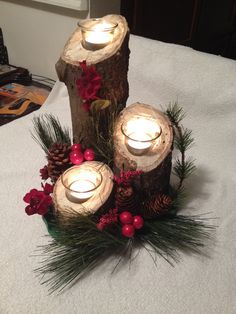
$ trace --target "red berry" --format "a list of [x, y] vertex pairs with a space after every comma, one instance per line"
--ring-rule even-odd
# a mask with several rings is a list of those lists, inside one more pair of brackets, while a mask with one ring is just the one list
[[85, 160], [89, 161], [93, 161], [95, 156], [94, 150], [92, 149], [86, 149], [84, 152], [84, 156]]
[[105, 223], [99, 222], [97, 225], [98, 230], [103, 231], [105, 225], [103, 224]]
[[129, 211], [126, 211], [122, 212], [119, 216], [119, 218], [122, 224], [131, 224], [133, 223], [133, 219], [132, 215]]
[[82, 164], [83, 160], [84, 162], [84, 157], [82, 152], [73, 152], [73, 150], [70, 154], [70, 160], [73, 164], [78, 165]]
[[81, 144], [77, 143], [73, 144], [71, 148], [72, 152], [77, 152], [81, 151]]
[[125, 224], [124, 226], [123, 224], [122, 231], [122, 235], [126, 237], [133, 237], [134, 233], [135, 233], [135, 229], [133, 225], [129, 224]]
[[144, 223], [144, 221], [142, 217], [140, 216], [134, 216], [133, 219], [133, 225], [135, 229], [141, 229], [143, 227]]

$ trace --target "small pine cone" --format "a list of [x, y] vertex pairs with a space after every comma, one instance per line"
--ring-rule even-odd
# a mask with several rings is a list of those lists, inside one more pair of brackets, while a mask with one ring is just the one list
[[167, 214], [169, 208], [172, 203], [172, 199], [167, 195], [163, 194], [159, 194], [159, 195], [153, 197], [148, 201], [144, 204], [143, 209], [143, 214], [144, 218], [149, 219], [159, 216], [163, 216]]
[[72, 165], [70, 161], [70, 156], [71, 148], [68, 144], [64, 143], [54, 143], [49, 150], [47, 157], [48, 161], [47, 170], [48, 168], [48, 174], [52, 181], [55, 182], [65, 170], [66, 170]]
[[116, 191], [115, 198], [116, 202], [116, 206], [119, 210], [120, 211], [125, 211], [136, 212], [139, 208], [138, 202], [133, 189], [132, 186], [118, 186]]

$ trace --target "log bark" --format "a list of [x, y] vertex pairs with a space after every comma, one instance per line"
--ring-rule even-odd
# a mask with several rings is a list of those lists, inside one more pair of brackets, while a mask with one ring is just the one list
[[79, 63], [85, 60], [87, 65], [94, 65], [97, 71], [102, 76], [102, 86], [98, 96], [102, 99], [106, 99], [111, 100], [112, 106], [116, 106], [122, 104], [121, 109], [125, 107], [128, 96], [129, 90], [127, 75], [128, 70], [129, 56], [130, 52], [128, 47], [129, 37], [129, 30], [125, 18], [118, 15], [109, 15], [104, 17], [107, 21], [118, 24], [114, 34], [114, 38], [112, 42], [102, 49], [94, 51], [86, 50], [82, 45], [82, 35], [80, 27], [77, 28], [68, 41], [64, 48], [59, 60], [56, 64], [56, 69], [59, 80], [65, 83], [67, 87], [70, 101], [71, 115], [72, 119], [73, 137], [75, 142], [78, 142], [82, 136], [82, 138], [88, 138], [88, 133], [86, 127], [89, 116], [82, 106], [82, 100], [78, 94], [76, 86], [76, 80], [80, 78], [82, 72]]
[[[167, 117], [160, 111], [148, 105], [136, 103], [129, 106], [121, 112], [115, 126], [114, 139], [115, 155], [114, 153], [115, 172], [119, 172], [122, 170], [142, 170], [140, 186], [147, 194], [166, 193], [169, 187], [169, 183], [172, 163], [173, 131], [171, 123]], [[136, 156], [131, 153], [128, 150], [125, 143], [125, 136], [121, 130], [121, 126], [124, 120], [128, 120], [136, 116], [153, 117], [157, 122], [157, 124], [161, 126], [162, 132], [156, 142], [146, 154], [142, 156]]]

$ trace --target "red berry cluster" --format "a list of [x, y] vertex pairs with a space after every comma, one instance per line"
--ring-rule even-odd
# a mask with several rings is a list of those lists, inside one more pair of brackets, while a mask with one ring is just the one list
[[95, 154], [93, 149], [86, 149], [83, 153], [82, 149], [81, 144], [75, 143], [77, 144], [73, 144], [71, 148], [70, 159], [71, 163], [75, 165], [79, 165], [83, 163], [84, 160], [90, 161], [94, 160]]
[[107, 226], [114, 223], [117, 223], [118, 219], [118, 209], [116, 208], [114, 209], [110, 209], [108, 213], [103, 215], [100, 219], [97, 225], [97, 228], [101, 231]]
[[140, 170], [133, 171], [129, 170], [127, 171], [120, 171], [122, 172], [118, 175], [120, 176], [114, 176], [114, 181], [119, 185], [123, 185], [125, 186], [130, 184], [131, 180], [138, 176], [142, 174], [142, 171]]
[[142, 228], [144, 224], [144, 220], [143, 219], [140, 215], [132, 216], [132, 214], [128, 211], [123, 211], [119, 216], [120, 221], [123, 226], [122, 227], [122, 235], [126, 237], [133, 237], [135, 233], [135, 229], [140, 229]]

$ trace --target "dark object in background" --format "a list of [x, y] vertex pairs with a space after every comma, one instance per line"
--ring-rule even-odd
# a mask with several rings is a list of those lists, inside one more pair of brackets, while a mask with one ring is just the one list
[[8, 56], [7, 49], [4, 45], [4, 42], [2, 30], [0, 27], [0, 86], [4, 85], [8, 83], [18, 82], [18, 83], [26, 85], [30, 85], [32, 81], [32, 77], [28, 70], [21, 67], [17, 67], [9, 65], [9, 60]]
[[7, 49], [4, 45], [4, 43], [2, 31], [0, 27], [0, 64], [7, 64], [9, 63]]
[[11, 65], [3, 64], [5, 65], [0, 65], [0, 86], [10, 83], [16, 82], [25, 85], [30, 85], [32, 82], [32, 76], [27, 69], [22, 68], [20, 67], [16, 67]]
[[186, 45], [198, 50], [224, 56], [229, 58], [236, 59], [236, 0], [183, 0], [179, 1], [173, 0], [121, 0], [121, 14], [125, 16], [127, 20], [132, 33], [138, 35], [162, 41], [179, 44]]

